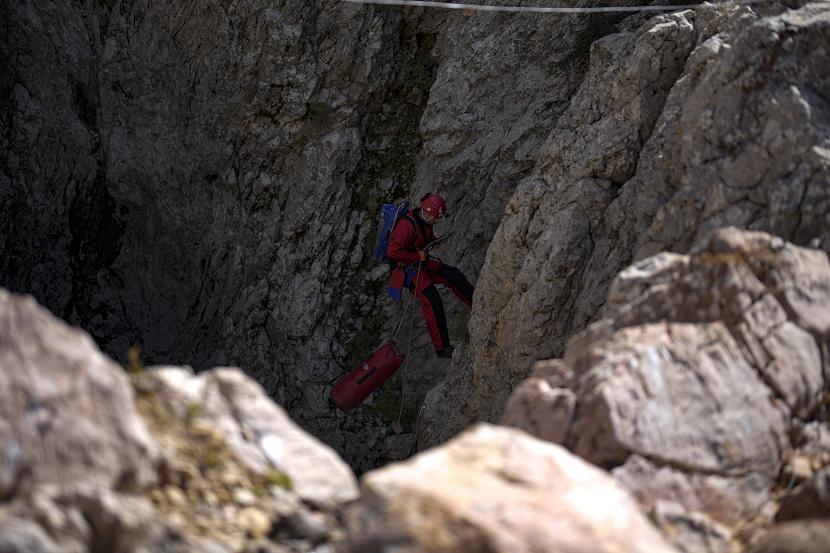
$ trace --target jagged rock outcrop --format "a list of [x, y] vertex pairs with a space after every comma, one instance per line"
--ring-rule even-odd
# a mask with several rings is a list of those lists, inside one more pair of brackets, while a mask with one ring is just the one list
[[346, 523], [350, 531], [345, 551], [358, 552], [390, 550], [412, 552], [518, 553], [542, 551], [578, 551], [611, 552], [634, 551], [673, 552], [639, 510], [633, 499], [604, 472], [580, 460], [560, 447], [535, 439], [520, 431], [481, 424], [445, 445], [417, 456], [411, 460], [368, 473], [362, 480], [363, 496], [346, 512]]
[[[218, 429], [218, 437], [247, 470], [265, 476], [272, 470], [281, 471], [291, 482], [291, 490], [301, 499], [309, 503], [328, 507], [356, 498], [357, 490], [353, 473], [344, 466], [340, 458], [329, 448], [320, 446], [318, 442], [296, 426], [282, 409], [266, 397], [259, 386], [236, 369], [213, 369], [198, 376], [185, 369], [174, 367], [163, 367], [150, 370], [135, 377], [140, 400], [146, 400], [146, 410], [154, 415], [159, 415], [153, 409], [159, 407], [177, 419], [197, 418], [207, 421]], [[163, 416], [157, 423], [164, 424]], [[208, 434], [210, 429], [202, 428]]]
[[[589, 43], [613, 30], [620, 15], [538, 17], [534, 15], [478, 13], [470, 17], [457, 13], [427, 10], [424, 14], [423, 28], [435, 31], [436, 42], [432, 54], [436, 61], [436, 73], [418, 129], [423, 145], [418, 154], [412, 199], [416, 199], [426, 190], [439, 190], [449, 199], [450, 220], [437, 225], [438, 233], [453, 232], [453, 238], [436, 254], [462, 269], [473, 281], [482, 265], [488, 245], [503, 216], [504, 208], [519, 182], [533, 170], [546, 137], [578, 87], [587, 69]], [[435, 359], [433, 347], [417, 314], [414, 345], [404, 380], [405, 415], [414, 420], [425, 394], [446, 374], [448, 362]], [[468, 309], [447, 292], [444, 296], [452, 340], [460, 346], [467, 338]], [[395, 380], [389, 390], [397, 400], [398, 384]], [[409, 335], [404, 331], [399, 339], [408, 347]], [[391, 314], [387, 330], [397, 321]], [[495, 4], [509, 4], [511, 0], [496, 0]], [[620, 4], [635, 4], [634, 0], [626, 0]]]
[[252, 380], [237, 369], [214, 369], [195, 377], [189, 369], [173, 367], [142, 370], [129, 374], [101, 353], [86, 333], [69, 327], [35, 304], [33, 298], [19, 297], [0, 289], [0, 486], [0, 550], [11, 553], [52, 552], [129, 552], [137, 551], [206, 552], [265, 551], [276, 553], [305, 552], [342, 538], [343, 531], [333, 512], [340, 504], [357, 498], [357, 483], [351, 470], [333, 451], [305, 433]]
[[[261, 388], [235, 368], [216, 368], [195, 376], [189, 368], [132, 366], [129, 374], [99, 352], [88, 335], [55, 319], [35, 302], [0, 290], [0, 374], [7, 375], [3, 382], [4, 418], [12, 434], [3, 436], [0, 474], [15, 476], [0, 501], [0, 550], [10, 553], [73, 553], [169, 551], [173, 553], [379, 551], [391, 547], [405, 551], [505, 551], [569, 550], [674, 552], [640, 511], [633, 497], [608, 475], [557, 446], [512, 429], [481, 425], [439, 450], [364, 475], [360, 498], [354, 475], [333, 451], [301, 431]], [[81, 429], [86, 441], [77, 441]]]
[[[710, 6], [651, 18], [638, 28], [642, 18], [632, 18], [622, 32], [601, 38], [591, 46], [591, 65], [580, 88], [539, 153], [540, 161], [533, 176], [522, 182], [507, 207], [480, 274], [474, 310], [469, 324], [470, 342], [441, 385], [428, 394], [418, 431], [421, 448], [440, 442], [477, 420], [498, 420], [514, 387], [527, 376], [535, 360], [561, 356], [566, 339], [599, 315], [614, 276], [627, 265], [659, 251], [685, 251], [715, 228], [727, 225], [769, 231], [799, 245], [817, 244], [830, 248], [830, 204], [828, 139], [830, 75], [824, 45], [830, 36], [830, 12], [824, 3], [808, 4], [779, 14], [763, 15], [745, 6]], [[815, 372], [808, 382], [775, 382], [790, 408], [797, 409], [816, 388]], [[807, 328], [787, 326], [766, 344], [773, 352], [792, 339], [809, 344]], [[815, 365], [815, 348], [808, 347], [797, 361]], [[783, 367], [768, 371], [768, 378], [788, 378]], [[711, 328], [713, 338], [723, 331]], [[736, 353], [732, 344], [725, 355]]]
[[[830, 261], [823, 251], [797, 247], [771, 235], [728, 228], [715, 231], [700, 249], [689, 255], [661, 254], [645, 259], [620, 273], [612, 285], [602, 317], [568, 342], [563, 360], [537, 364], [536, 375], [517, 388], [508, 405], [519, 410], [523, 399], [528, 417], [513, 416], [509, 422], [541, 437], [554, 436], [580, 457], [609, 469], [627, 487], [683, 552], [723, 552], [736, 550], [734, 530], [770, 523], [780, 505], [780, 520], [819, 517], [826, 511], [825, 471], [783, 495], [778, 486], [791, 487], [830, 461], [823, 452], [830, 393]], [[554, 394], [570, 394], [576, 405], [542, 414]], [[548, 387], [545, 396], [528, 395], [527, 389], [542, 382]]]
[[[32, 480], [46, 485], [71, 481], [127, 490], [145, 487], [155, 481], [152, 466], [156, 448], [134, 406], [133, 397], [127, 377], [119, 367], [100, 352], [88, 335], [57, 320], [41, 308], [30, 298], [17, 298], [0, 288], [0, 440], [0, 500], [6, 500], [25, 490]], [[121, 412], [123, 417], [101, 417], [102, 413]]]
[[788, 523], [777, 526], [761, 537], [751, 549], [751, 553], [822, 553], [827, 550], [827, 544], [830, 540], [830, 524], [826, 521], [805, 521]]
[[567, 433], [576, 405], [576, 396], [571, 389], [573, 375], [567, 365], [558, 359], [535, 363], [531, 377], [525, 380], [514, 390], [507, 403], [500, 422], [504, 425], [520, 428], [544, 440], [563, 445], [567, 437]]
[[[33, 293], [60, 316], [88, 327], [104, 349], [118, 357], [136, 342], [152, 362], [187, 362], [201, 369], [230, 362], [243, 365], [304, 427], [323, 437], [361, 471], [408, 454], [415, 446], [411, 428], [421, 396], [447, 369], [446, 361], [435, 362], [419, 320], [408, 372], [347, 418], [325, 403], [329, 380], [368, 352], [394, 323], [397, 309], [383, 297], [387, 269], [368, 262], [373, 212], [381, 201], [442, 191], [460, 218], [453, 241], [440, 253], [474, 278], [483, 264], [468, 339], [443, 384], [431, 394], [419, 421], [422, 446], [445, 440], [475, 420], [505, 420], [613, 470], [659, 524], [686, 551], [733, 551], [740, 547], [736, 526], [772, 521], [799, 518], [825, 510], [828, 354], [826, 258], [764, 235], [709, 232], [726, 224], [769, 231], [799, 245], [830, 247], [830, 80], [827, 60], [830, 14], [827, 4], [711, 6], [655, 17], [475, 15], [355, 5], [329, 0], [168, 5], [21, 1], [0, 5], [0, 282]], [[341, 531], [328, 509], [355, 496], [354, 482], [332, 451], [316, 447], [253, 383], [231, 369], [195, 374], [173, 366], [132, 375], [138, 409], [123, 374], [84, 337], [69, 356], [54, 347], [17, 348], [46, 327], [74, 342], [77, 334], [0, 291], [0, 356], [0, 387], [13, 399], [0, 407], [1, 547], [72, 551], [170, 547], [170, 536], [180, 536], [182, 550], [239, 549], [285, 539], [296, 551], [333, 541]], [[366, 514], [397, 510], [377, 486], [356, 516], [356, 543], [378, 537]], [[450, 300], [451, 333], [464, 341], [466, 314]], [[701, 244], [692, 256], [660, 254], [614, 277], [624, 267], [659, 251], [686, 251]], [[390, 429], [403, 397], [405, 433]], [[125, 415], [104, 421], [93, 415], [118, 406]], [[578, 336], [565, 351], [566, 340], [601, 315], [604, 319]], [[30, 357], [44, 378], [25, 378]], [[15, 312], [30, 318], [18, 338]]]

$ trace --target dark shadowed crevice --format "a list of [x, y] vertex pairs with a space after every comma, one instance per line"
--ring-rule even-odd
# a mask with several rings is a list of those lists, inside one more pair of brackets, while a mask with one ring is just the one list
[[[400, 68], [392, 86], [376, 93], [370, 101], [368, 112], [364, 120], [364, 152], [360, 162], [347, 179], [353, 191], [353, 208], [374, 215], [382, 204], [409, 197], [415, 175], [417, 158], [422, 146], [419, 124], [428, 100], [430, 90], [436, 78], [438, 64], [431, 54], [437, 38], [433, 33], [419, 33], [403, 24], [400, 32], [401, 56], [392, 62]], [[356, 337], [346, 343], [347, 353], [346, 366], [352, 366], [380, 343], [382, 328], [385, 322], [382, 305], [386, 298], [384, 281], [371, 290], [371, 296], [379, 303], [372, 306], [369, 315], [362, 319], [362, 330], [358, 333], [353, 326], [346, 323], [345, 334]], [[377, 266], [371, 255], [376, 234], [370, 231], [363, 249], [364, 253], [359, 274], [355, 276], [356, 281], [364, 281], [366, 275]]]
[[[69, 251], [72, 277], [71, 294], [63, 318], [67, 320], [77, 320], [85, 322], [96, 320], [112, 321], [111, 307], [96, 297], [100, 294], [95, 282], [101, 274], [108, 271], [120, 252], [125, 233], [124, 224], [119, 217], [121, 210], [107, 189], [107, 168], [106, 155], [99, 128], [100, 99], [98, 93], [98, 73], [94, 69], [88, 80], [75, 83], [72, 90], [72, 107], [85, 126], [92, 142], [91, 156], [95, 162], [95, 173], [93, 177], [79, 178], [74, 182], [67, 183], [67, 208], [68, 230], [70, 238]], [[86, 324], [87, 328], [99, 344], [105, 344], [107, 340], [100, 332], [110, 334], [123, 328], [105, 328], [100, 325]], [[118, 320], [124, 316], [119, 313]], [[109, 352], [115, 354], [124, 352]]]

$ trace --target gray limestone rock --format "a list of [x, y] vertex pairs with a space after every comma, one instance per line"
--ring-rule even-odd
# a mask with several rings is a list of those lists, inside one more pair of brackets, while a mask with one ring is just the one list
[[750, 553], [823, 553], [827, 551], [827, 545], [830, 541], [830, 521], [799, 521], [777, 525], [762, 536], [749, 549]]
[[500, 424], [521, 429], [541, 439], [555, 443], [561, 444], [565, 443], [572, 420], [576, 403], [576, 396], [572, 391], [564, 388], [552, 388], [547, 380], [536, 377], [532, 377], [522, 382], [514, 391], [505, 407]]
[[576, 385], [575, 376], [572, 369], [562, 359], [547, 359], [535, 363], [531, 369], [531, 377], [536, 377], [545, 380], [551, 387], [558, 388], [564, 388], [573, 390]]
[[0, 289], [0, 408], [2, 420], [0, 471], [3, 485], [0, 509], [0, 548], [4, 551], [60, 551], [68, 553], [106, 552], [119, 553], [279, 550], [268, 538], [276, 520], [299, 520], [288, 537], [297, 543], [284, 551], [309, 551], [315, 544], [326, 545], [343, 532], [333, 513], [339, 504], [357, 497], [357, 483], [352, 472], [333, 450], [302, 431], [264, 392], [262, 388], [238, 369], [218, 368], [196, 376], [187, 368], [140, 369], [129, 374], [99, 351], [89, 336], [53, 317], [29, 297], [16, 296]]
[[657, 502], [652, 517], [657, 526], [670, 537], [682, 553], [742, 553], [742, 548], [729, 529], [711, 519], [702, 513], [696, 512], [689, 513], [678, 505], [668, 502]]
[[[476, 306], [470, 321], [470, 347], [442, 384], [430, 393], [419, 430], [422, 445], [434, 444], [458, 431], [472, 420], [497, 420], [513, 386], [526, 375], [531, 363], [560, 353], [571, 317], [562, 315], [571, 307], [591, 250], [591, 228], [600, 221], [604, 206], [614, 198], [621, 179], [629, 178], [641, 144], [640, 132], [652, 125], [661, 105], [660, 95], [654, 96], [653, 89], [682, 71], [684, 59], [694, 43], [695, 32], [687, 14], [657, 17], [642, 34], [624, 33], [608, 36], [592, 45], [589, 72], [542, 148], [537, 173], [547, 168], [556, 174], [535, 176], [522, 181], [509, 203], [489, 249], [478, 283]], [[655, 67], [653, 52], [669, 43]], [[614, 151], [613, 160], [602, 157], [609, 149]], [[616, 147], [607, 146], [611, 135]]]
[[[691, 255], [663, 254], [640, 261], [621, 273], [611, 287], [603, 318], [569, 340], [563, 359], [535, 365], [552, 367], [553, 374], [568, 374], [575, 403], [565, 445], [583, 458], [609, 469], [656, 519], [661, 501], [677, 506], [678, 514], [665, 517], [660, 526], [679, 548], [703, 552], [711, 537], [714, 551], [731, 551], [734, 531], [770, 523], [781, 480], [796, 484], [810, 477], [814, 466], [824, 464], [822, 419], [828, 390], [826, 352], [830, 338], [825, 331], [830, 311], [824, 308], [830, 297], [830, 262], [825, 252], [797, 247], [771, 235], [728, 227], [712, 232]], [[562, 418], [556, 410], [543, 414], [550, 400], [542, 393], [530, 394], [543, 381], [536, 375], [517, 386], [505, 409], [511, 420], [533, 420], [532, 429], [560, 426]], [[782, 520], [823, 512], [824, 483], [820, 475], [780, 498]]]
[[579, 392], [579, 413], [572, 428], [570, 445], [578, 455], [603, 466], [614, 466], [622, 462], [629, 453], [635, 453], [690, 471], [738, 476], [757, 471], [771, 482], [776, 478], [784, 455], [788, 450], [787, 413], [775, 405], [770, 391], [752, 365], [745, 360], [737, 343], [724, 325], [717, 323], [699, 325], [664, 323], [625, 328], [607, 336], [595, 336], [584, 341], [586, 346], [569, 355], [574, 366], [591, 365], [590, 371], [582, 376]]
[[[434, 75], [435, 30], [421, 30], [422, 9], [412, 14], [336, 2], [293, 0], [277, 6], [257, 1], [188, 4], [175, 9], [163, 5], [99, 2], [84, 6], [55, 2], [13, 2], [0, 9], [2, 36], [0, 175], [0, 271], [4, 286], [32, 293], [58, 315], [87, 328], [106, 351], [121, 359], [132, 344], [140, 344], [147, 362], [185, 362], [200, 369], [232, 363], [242, 366], [302, 423], [319, 434], [346, 437], [337, 447], [356, 456], [362, 433], [349, 430], [325, 401], [328, 381], [361, 356], [365, 343], [378, 337], [384, 302], [384, 279], [370, 279], [370, 244], [374, 237], [373, 215], [380, 202], [409, 195], [420, 139], [416, 130]], [[371, 411], [358, 415], [366, 433], [378, 433], [382, 423]], [[370, 467], [381, 453], [367, 451]]]
[[414, 433], [407, 433], [403, 434], [392, 435], [387, 437], [384, 442], [384, 448], [389, 461], [400, 461], [405, 459], [412, 455], [415, 450], [417, 438]]
[[41, 528], [29, 521], [11, 518], [0, 523], [0, 553], [56, 553], [60, 551], [57, 546]]
[[394, 464], [366, 474], [362, 480], [363, 496], [345, 512], [348, 535], [344, 551], [469, 552], [593, 551], [598, 552], [636, 551], [663, 552], [672, 551], [644, 516], [627, 492], [604, 472], [579, 459], [560, 447], [534, 438], [521, 431], [481, 424], [441, 447], [420, 454], [407, 462]]
[[[117, 552], [127, 553], [136, 548], [143, 546], [164, 532], [152, 502], [146, 496], [121, 494], [105, 489], [87, 486], [76, 486], [72, 490], [53, 498], [56, 502], [52, 505], [57, 508], [61, 505], [70, 505], [81, 513], [89, 528], [89, 543], [91, 548]], [[59, 528], [52, 527], [62, 541], [72, 537], [71, 528], [65, 528], [68, 532], [61, 532]]]
[[357, 482], [352, 472], [331, 448], [320, 443], [298, 427], [279, 406], [273, 403], [259, 386], [238, 369], [218, 368], [196, 375], [187, 369], [176, 367], [151, 368], [141, 376], [139, 386], [143, 394], [151, 394], [179, 418], [198, 416], [213, 428], [239, 462], [247, 469], [266, 477], [271, 469], [280, 471], [291, 481], [291, 491], [304, 501], [326, 507], [354, 499], [357, 495]]
[[[629, 455], [624, 464], [613, 469], [610, 473], [635, 496], [645, 512], [654, 514], [661, 503], [676, 506], [685, 513], [698, 513], [728, 529], [735, 527], [757, 516], [770, 500], [770, 481], [768, 477], [758, 472], [732, 476], [688, 471], [678, 467], [649, 460], [638, 454]], [[682, 548], [682, 540], [673, 542]]]
[[[830, 85], [824, 47], [830, 35], [830, 12], [822, 2], [790, 10], [773, 9], [764, 15], [742, 6], [708, 7], [656, 17], [593, 43], [587, 75], [540, 151], [534, 174], [521, 182], [507, 206], [479, 277], [476, 304], [470, 319], [470, 345], [441, 384], [428, 394], [418, 431], [421, 448], [443, 441], [475, 420], [498, 420], [511, 392], [537, 360], [562, 356], [567, 339], [601, 316], [615, 275], [627, 266], [663, 250], [685, 252], [708, 236], [712, 229], [729, 225], [769, 231], [801, 246], [820, 241], [826, 249], [830, 201], [827, 127], [830, 115], [824, 100]], [[756, 321], [750, 337], [736, 336], [739, 346], [770, 357], [763, 376], [789, 408], [807, 417], [825, 377], [817, 369], [827, 361], [826, 337], [812, 344], [810, 339], [826, 336], [825, 322], [810, 319], [827, 311], [826, 296], [807, 271], [794, 281], [785, 269], [764, 282], [774, 291], [779, 276], [790, 283], [772, 296], [795, 326], [779, 327], [768, 337]], [[651, 260], [647, 277], [628, 276], [636, 286], [612, 291], [611, 301], [634, 299], [648, 286], [657, 288], [686, 262], [670, 255]], [[796, 355], [782, 356], [778, 346], [793, 340], [803, 345]], [[792, 379], [793, 367], [807, 366], [803, 379]]]
[[820, 465], [830, 465], [830, 426], [827, 422], [813, 421], [806, 424], [800, 425], [794, 425], [794, 445], [798, 446], [808, 457], [818, 459]]
[[[475, 17], [435, 10], [362, 6], [331, 0], [243, 1], [229, 6], [215, 0], [171, 8], [165, 5], [101, 2], [86, 5], [27, 0], [3, 4], [0, 16], [0, 218], [0, 274], [5, 287], [32, 294], [58, 315], [89, 330], [105, 351], [121, 360], [131, 345], [140, 344], [147, 363], [186, 363], [200, 370], [219, 365], [240, 365], [306, 428], [327, 441], [361, 471], [383, 462], [390, 421], [379, 401], [344, 418], [326, 402], [329, 381], [358, 362], [395, 326], [397, 307], [385, 297], [386, 271], [370, 259], [376, 211], [381, 202], [407, 198], [415, 202], [425, 190], [439, 191], [448, 198], [453, 218], [438, 231], [455, 233], [440, 255], [475, 280], [492, 236], [519, 181], [531, 173], [545, 139], [587, 70], [588, 44], [611, 31], [619, 16], [538, 17], [525, 14], [480, 14]], [[403, 397], [410, 431], [424, 395], [446, 374], [448, 361], [434, 359], [421, 321], [417, 322], [406, 381], [392, 380], [389, 391]], [[446, 297], [452, 338], [458, 343], [466, 341], [467, 308]]]
[[134, 409], [134, 395], [124, 370], [101, 353], [88, 335], [57, 320], [30, 297], [15, 296], [0, 288], [0, 395], [3, 399], [0, 403], [0, 498], [9, 499], [27, 492], [32, 482], [61, 484], [85, 482], [122, 490], [138, 490], [155, 481], [153, 463], [156, 451], [145, 425]]

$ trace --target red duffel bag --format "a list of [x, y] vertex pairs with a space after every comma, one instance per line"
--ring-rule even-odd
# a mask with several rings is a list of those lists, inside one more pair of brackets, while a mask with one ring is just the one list
[[399, 352], [394, 341], [388, 341], [383, 344], [367, 359], [359, 363], [356, 369], [341, 378], [331, 390], [330, 397], [340, 410], [347, 412], [358, 405], [373, 391], [379, 387], [395, 373], [407, 356]]

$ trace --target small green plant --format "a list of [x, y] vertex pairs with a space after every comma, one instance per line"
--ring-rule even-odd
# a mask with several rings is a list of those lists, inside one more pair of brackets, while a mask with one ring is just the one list
[[411, 407], [404, 405], [402, 412], [401, 407], [400, 382], [394, 380], [386, 383], [379, 393], [367, 407], [373, 411], [388, 423], [396, 423], [400, 415], [400, 423], [403, 428], [407, 430], [412, 428], [415, 422], [415, 413]]
[[398, 389], [393, 389], [390, 383], [385, 386], [375, 398], [371, 405], [376, 413], [389, 422], [396, 421], [400, 410], [400, 394]]
[[190, 425], [195, 419], [197, 417], [201, 414], [201, 404], [195, 403], [191, 403], [187, 406], [186, 419], [187, 424]]
[[141, 348], [137, 345], [132, 345], [127, 352], [127, 371], [132, 374], [139, 374], [143, 372], [145, 368], [141, 359]]
[[203, 454], [201, 461], [202, 467], [205, 469], [217, 469], [223, 467], [224, 457], [224, 451], [219, 448], [211, 448]]
[[265, 476], [265, 482], [268, 487], [276, 486], [289, 491], [293, 490], [293, 481], [289, 475], [277, 469], [272, 467], [267, 472]]

